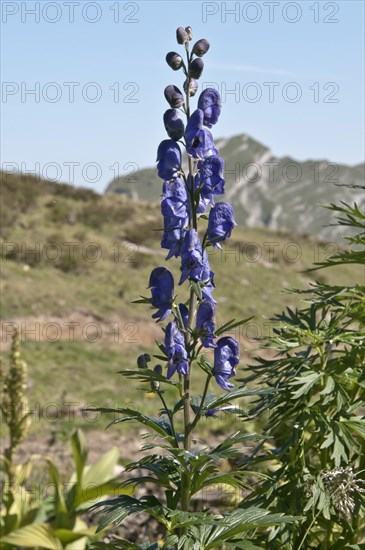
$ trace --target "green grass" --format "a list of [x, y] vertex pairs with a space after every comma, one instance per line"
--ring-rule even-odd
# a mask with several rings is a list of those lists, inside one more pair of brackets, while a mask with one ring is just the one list
[[[123, 379], [115, 372], [134, 366], [137, 355], [145, 352], [154, 353], [153, 343], [156, 336], [163, 340], [163, 334], [151, 319], [149, 306], [131, 304], [140, 295], [149, 295], [147, 288], [150, 271], [159, 265], [168, 265], [177, 281], [179, 277], [179, 261], [174, 259], [166, 263], [159, 244], [161, 221], [158, 203], [139, 203], [122, 196], [99, 196], [85, 191], [79, 195], [72, 187], [33, 183], [35, 194], [31, 194], [32, 178], [28, 177], [23, 181], [13, 175], [4, 185], [4, 206], [7, 210], [3, 236], [2, 269], [2, 317], [5, 328], [11, 319], [21, 326], [22, 354], [29, 365], [29, 406], [41, 408], [52, 402], [59, 406], [67, 401], [81, 409], [85, 404], [105, 405], [139, 403], [148, 414], [156, 412], [157, 396], [140, 394], [133, 381]], [[254, 320], [235, 334], [241, 345], [242, 363], [249, 362], [258, 344], [253, 338], [268, 335], [270, 328], [268, 318], [288, 305], [294, 307], [300, 304], [296, 296], [283, 292], [286, 287], [305, 287], [316, 278], [340, 284], [361, 280], [362, 273], [349, 265], [326, 272], [304, 273], [307, 269], [333, 251], [331, 246], [291, 234], [269, 232], [262, 229], [235, 229], [224, 250], [209, 255], [217, 286], [214, 295], [218, 303], [217, 326], [233, 318], [238, 319], [254, 316]], [[71, 404], [60, 422], [60, 430], [69, 430], [75, 424], [86, 429], [105, 426], [107, 419], [99, 418], [93, 423], [79, 412], [72, 418], [67, 417]], [[61, 326], [63, 335], [54, 342], [44, 340], [43, 327], [55, 322]], [[32, 427], [32, 433], [40, 434], [58, 423], [40, 416]], [[97, 323], [102, 333], [96, 344], [89, 341], [93, 333], [81, 333], [88, 323]], [[95, 262], [85, 259], [87, 251], [93, 253], [91, 242], [96, 245], [101, 258]], [[52, 251], [49, 245], [55, 243], [62, 256], [56, 261], [48, 260]], [[80, 324], [71, 339], [66, 323], [76, 319]], [[22, 242], [27, 249], [38, 245], [39, 257], [23, 253]], [[175, 291], [181, 301], [187, 300], [187, 291], [176, 284]], [[201, 372], [193, 375], [193, 391], [200, 389]], [[65, 243], [76, 243], [74, 256], [70, 261]], [[216, 427], [218, 423], [213, 420], [203, 426], [203, 431]], [[11, 339], [3, 334], [4, 354]], [[29, 334], [35, 327], [39, 322], [36, 340]], [[120, 337], [116, 343], [116, 326]], [[30, 199], [24, 202], [23, 194]]]

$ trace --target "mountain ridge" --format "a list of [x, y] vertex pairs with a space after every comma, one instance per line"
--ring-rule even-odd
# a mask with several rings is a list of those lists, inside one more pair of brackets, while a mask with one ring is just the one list
[[[364, 186], [365, 163], [350, 166], [323, 159], [310, 159], [299, 161], [289, 155], [278, 157], [273, 154], [270, 148], [246, 134], [238, 134], [229, 138], [218, 138], [216, 144], [220, 155], [225, 161], [225, 200], [233, 205], [237, 222], [244, 227], [264, 227], [276, 230], [293, 231], [314, 236], [323, 240], [341, 240], [340, 228], [329, 225], [334, 222], [331, 212], [318, 206], [331, 203], [348, 202], [357, 202], [360, 208], [365, 201], [365, 195], [362, 189], [349, 189], [347, 185]], [[161, 181], [158, 177], [156, 168], [145, 168], [115, 179], [106, 188], [106, 193], [125, 194], [134, 199], [145, 201], [159, 201], [161, 191]]]

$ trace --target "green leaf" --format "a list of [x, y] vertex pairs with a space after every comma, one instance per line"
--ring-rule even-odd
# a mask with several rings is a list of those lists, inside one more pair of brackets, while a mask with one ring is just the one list
[[199, 282], [191, 281], [191, 287], [195, 295], [197, 296], [198, 300], [202, 300], [202, 290], [200, 285]]
[[271, 514], [268, 510], [252, 507], [247, 509], [239, 509], [227, 514], [220, 520], [218, 520], [212, 529], [211, 533], [206, 542], [208, 543], [205, 550], [216, 548], [216, 543], [224, 541], [246, 531], [262, 527], [266, 527], [278, 524], [292, 522], [295, 520], [301, 518], [290, 516], [286, 516], [282, 514]]
[[133, 487], [125, 488], [127, 487], [121, 487], [120, 481], [112, 480], [101, 484], [95, 485], [91, 483], [88, 487], [87, 485], [81, 488], [81, 491], [78, 492], [76, 497], [74, 501], [74, 506], [78, 508], [86, 503], [89, 505], [91, 501], [92, 502], [101, 500], [101, 497], [108, 495], [113, 495], [114, 496], [124, 494], [129, 495], [133, 494], [134, 490]]
[[[165, 384], [176, 386], [180, 385], [179, 381], [171, 380], [167, 380], [166, 376], [157, 373], [152, 369], [148, 369], [131, 370], [127, 370], [119, 371], [119, 373], [128, 378], [139, 380], [142, 382], [150, 383], [152, 381], [158, 381]], [[162, 361], [166, 361], [166, 357], [158, 356], [153, 356], [158, 358]]]
[[269, 388], [265, 389], [249, 389], [246, 387], [242, 387], [226, 393], [222, 396], [218, 397], [214, 395], [211, 399], [209, 395], [208, 397], [210, 399], [206, 399], [205, 409], [208, 410], [219, 407], [236, 399], [244, 397], [253, 396], [258, 396], [271, 394], [278, 390]]
[[197, 360], [197, 363], [200, 368], [207, 374], [211, 376], [212, 376], [212, 373], [213, 369], [211, 365], [204, 355], [200, 355]]
[[234, 319], [226, 323], [219, 328], [215, 331], [216, 336], [218, 336], [226, 332], [228, 332], [236, 328], [245, 324], [254, 318], [254, 316], [252, 316], [248, 318], [243, 320], [237, 321]]
[[161, 436], [167, 439], [170, 444], [174, 445], [174, 439], [171, 435], [171, 433], [166, 429], [170, 426], [162, 420], [158, 420], [144, 415], [138, 411], [133, 409], [127, 408], [122, 408], [118, 409], [112, 408], [98, 408], [92, 410], [107, 413], [117, 413], [125, 416], [117, 419], [111, 422], [108, 427], [115, 424], [123, 422], [132, 421], [136, 421], [150, 428]]
[[119, 449], [115, 447], [100, 457], [97, 461], [90, 465], [85, 468], [82, 480], [82, 490], [87, 490], [89, 486], [99, 485], [110, 480], [114, 475], [114, 469], [118, 462], [119, 456]]
[[92, 544], [91, 547], [92, 550], [111, 550], [112, 547], [115, 550], [157, 550], [162, 548], [158, 543], [153, 543], [147, 542], [140, 545], [132, 543], [124, 539], [119, 539], [111, 543], [100, 543], [100, 542]]
[[147, 496], [143, 497], [139, 500], [129, 496], [123, 495], [116, 499], [104, 502], [103, 505], [107, 505], [109, 511], [105, 515], [97, 529], [97, 533], [112, 525], [118, 526], [129, 516], [138, 513], [145, 512], [158, 518], [163, 523], [165, 523], [164, 509], [158, 499], [152, 496]]
[[322, 373], [311, 372], [310, 374], [306, 374], [299, 378], [295, 378], [294, 381], [289, 384], [291, 386], [298, 385], [302, 386], [298, 390], [292, 393], [292, 398], [297, 399], [302, 396], [308, 393], [310, 390], [323, 375]]
[[74, 531], [66, 529], [55, 529], [55, 536], [64, 544], [69, 544], [76, 541], [80, 541], [80, 539], [85, 538], [86, 542], [91, 535], [95, 534], [95, 529], [87, 529], [80, 531]]
[[146, 303], [150, 304], [152, 300], [146, 297], [141, 296], [141, 297], [142, 298], [131, 301], [131, 303], [139, 304]]
[[36, 524], [32, 525], [28, 525], [17, 530], [1, 538], [2, 543], [12, 544], [16, 546], [31, 548], [41, 547], [41, 548], [49, 550], [62, 550], [63, 547], [61, 542], [57, 538], [52, 528], [46, 524]]
[[327, 395], [332, 393], [335, 387], [335, 382], [333, 378], [334, 377], [328, 376], [327, 381], [325, 387], [320, 393], [320, 395]]
[[71, 445], [75, 463], [78, 483], [81, 482], [83, 470], [87, 460], [88, 450], [85, 437], [83, 433], [80, 429], [76, 429], [71, 436]]

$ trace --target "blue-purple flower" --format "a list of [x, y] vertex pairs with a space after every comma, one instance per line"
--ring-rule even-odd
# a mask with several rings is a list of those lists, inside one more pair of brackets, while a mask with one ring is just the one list
[[167, 379], [170, 379], [176, 371], [180, 374], [186, 376], [188, 373], [188, 355], [185, 346], [184, 335], [179, 331], [175, 321], [168, 323], [165, 332], [165, 339], [164, 341], [166, 350], [168, 357], [168, 362]]
[[217, 123], [221, 110], [221, 100], [219, 92], [213, 88], [205, 88], [200, 95], [198, 101], [198, 109], [202, 110], [204, 114], [204, 125], [210, 128]]
[[180, 115], [178, 110], [174, 109], [168, 109], [164, 114], [163, 119], [165, 128], [168, 135], [171, 139], [176, 141], [180, 139], [184, 136], [184, 132], [185, 128], [184, 123]]
[[186, 188], [183, 180], [179, 178], [176, 178], [171, 181], [165, 181], [163, 185], [161, 208], [162, 216], [169, 218], [174, 218], [172, 217], [182, 218], [181, 227], [186, 226], [189, 220], [187, 208], [188, 202], [188, 198]]
[[199, 163], [200, 172], [199, 177], [200, 192], [202, 199], [206, 199], [213, 207], [214, 203], [214, 196], [224, 194], [224, 186], [225, 180], [223, 179], [224, 161], [219, 155], [212, 155]]
[[177, 257], [181, 255], [181, 251], [182, 245], [186, 232], [183, 228], [183, 223], [184, 219], [175, 216], [171, 218], [169, 217], [164, 217], [164, 230], [161, 245], [162, 248], [169, 250], [166, 260], [172, 257]]
[[210, 210], [208, 222], [207, 237], [209, 241], [214, 247], [221, 248], [219, 243], [230, 237], [231, 232], [235, 225], [234, 216], [234, 212], [232, 206], [227, 203], [221, 202], [217, 204]]
[[208, 279], [204, 279], [205, 284], [202, 288], [202, 298], [206, 300], [209, 300], [216, 304], [216, 302], [212, 296], [212, 293], [215, 287], [214, 280], [214, 272], [210, 271]]
[[152, 315], [152, 318], [162, 321], [171, 313], [172, 305], [174, 294], [174, 280], [172, 274], [168, 268], [164, 267], [156, 267], [151, 273], [148, 287], [151, 291], [152, 297], [150, 301], [152, 306], [159, 310]]
[[178, 173], [181, 169], [181, 151], [177, 143], [173, 140], [163, 140], [160, 144], [158, 148], [157, 155], [157, 162], [158, 176], [164, 180], [169, 180], [173, 178], [177, 177]]
[[185, 131], [186, 149], [189, 155], [195, 158], [203, 160], [209, 156], [217, 154], [217, 150], [214, 145], [212, 133], [203, 127], [204, 114], [202, 110], [198, 109], [193, 112], [188, 121]]
[[222, 337], [217, 342], [217, 346], [214, 351], [214, 363], [213, 374], [218, 385], [223, 389], [229, 391], [234, 385], [226, 381], [237, 373], [235, 368], [239, 362], [239, 347], [237, 341], [231, 337]]
[[196, 322], [196, 331], [200, 338], [201, 342], [203, 346], [209, 348], [214, 348], [217, 346], [214, 342], [215, 334], [214, 335], [215, 325], [214, 319], [215, 313], [215, 303], [211, 300], [203, 300], [200, 304], [198, 308]]
[[182, 273], [179, 283], [180, 285], [187, 279], [204, 282], [207, 268], [207, 256], [206, 251], [202, 252], [202, 246], [198, 235], [195, 229], [189, 229], [185, 235], [181, 251], [182, 260], [180, 269]]

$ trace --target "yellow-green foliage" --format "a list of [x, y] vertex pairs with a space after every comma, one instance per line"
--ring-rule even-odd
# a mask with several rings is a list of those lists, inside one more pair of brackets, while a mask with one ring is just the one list
[[27, 363], [21, 359], [19, 348], [19, 336], [18, 329], [14, 328], [10, 357], [10, 365], [6, 375], [1, 369], [1, 380], [2, 384], [1, 395], [1, 410], [3, 418], [9, 429], [9, 446], [5, 451], [5, 455], [11, 463], [13, 453], [21, 443], [25, 437], [29, 424], [29, 418], [26, 393], [27, 385]]

